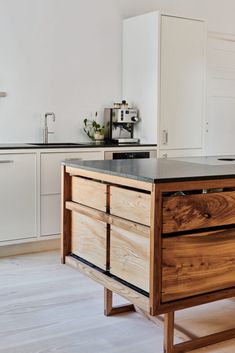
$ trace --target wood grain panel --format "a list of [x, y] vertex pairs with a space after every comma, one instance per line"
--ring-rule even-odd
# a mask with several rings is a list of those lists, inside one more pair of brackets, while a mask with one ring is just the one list
[[76, 212], [72, 212], [72, 241], [71, 250], [74, 254], [78, 256], [105, 270], [106, 270], [106, 248], [107, 244], [106, 235], [106, 224], [100, 221], [95, 220], [91, 218]]
[[106, 211], [106, 184], [101, 183], [86, 179], [77, 177], [72, 177], [72, 200], [78, 203], [80, 203], [85, 205], [102, 211]]
[[197, 295], [227, 288], [235, 286], [235, 229], [223, 230], [213, 232], [206, 232], [198, 234], [189, 235], [167, 238], [163, 238], [162, 280], [162, 301], [165, 302]]
[[148, 191], [152, 191], [152, 183], [148, 182], [146, 182], [135, 179], [126, 178], [114, 175], [107, 174], [91, 171], [88, 170], [71, 167], [66, 166], [66, 172], [73, 176], [78, 175], [76, 176], [81, 176], [98, 180], [101, 180], [110, 183], [126, 186], [134, 188], [141, 189]]
[[112, 186], [110, 188], [110, 213], [117, 216], [145, 225], [150, 226], [150, 211], [151, 199], [150, 194], [135, 191]]
[[110, 258], [110, 270], [111, 274], [115, 275], [120, 278], [137, 287], [149, 292], [149, 279], [150, 257], [150, 235], [146, 236], [136, 234], [132, 232], [124, 230], [114, 226], [111, 226], [111, 235]]
[[66, 169], [63, 165], [61, 168], [61, 193], [62, 197], [61, 202], [61, 228], [62, 232], [61, 241], [61, 261], [64, 265], [65, 261], [65, 257], [70, 254], [71, 250], [71, 213], [66, 207], [66, 202], [71, 199], [71, 179], [70, 175], [66, 172]]
[[180, 196], [164, 197], [163, 202], [163, 233], [169, 233], [210, 227], [215, 226], [220, 226], [232, 224], [235, 224], [235, 191], [225, 192]]
[[66, 264], [76, 269], [87, 276], [103, 286], [108, 289], [126, 299], [140, 308], [149, 313], [149, 298], [143, 295], [123, 284], [110, 277], [105, 274], [100, 272], [93, 268], [70, 256], [66, 256]]
[[69, 201], [67, 201], [66, 204], [66, 208], [69, 210], [74, 211], [87, 216], [94, 219], [99, 220], [105, 223], [119, 227], [127, 230], [144, 236], [148, 236], [150, 230], [148, 226], [143, 225], [112, 215], [103, 212], [98, 210], [93, 209], [89, 207]]

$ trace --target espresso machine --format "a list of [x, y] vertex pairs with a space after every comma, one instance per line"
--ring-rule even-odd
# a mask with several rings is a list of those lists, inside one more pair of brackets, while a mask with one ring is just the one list
[[127, 103], [124, 101], [121, 103], [116, 103], [113, 108], [105, 108], [104, 111], [105, 141], [110, 141], [121, 144], [134, 143], [138, 143], [140, 139], [134, 138], [134, 128], [135, 124], [139, 121], [137, 110], [129, 108]]

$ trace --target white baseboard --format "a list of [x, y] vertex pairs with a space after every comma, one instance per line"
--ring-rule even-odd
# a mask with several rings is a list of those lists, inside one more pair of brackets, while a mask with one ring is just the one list
[[51, 239], [47, 240], [42, 240], [19, 244], [15, 244], [3, 246], [0, 247], [0, 258], [5, 257], [17, 255], [26, 254], [45, 251], [58, 250], [60, 249], [60, 239]]

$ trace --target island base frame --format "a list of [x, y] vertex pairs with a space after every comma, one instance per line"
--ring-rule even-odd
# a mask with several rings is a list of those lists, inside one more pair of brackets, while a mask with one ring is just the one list
[[[106, 316], [114, 315], [130, 311], [136, 309], [141, 311], [149, 317], [164, 323], [164, 353], [175, 353], [186, 352], [220, 342], [235, 338], [235, 329], [231, 329], [212, 334], [202, 337], [197, 337], [193, 334], [187, 332], [175, 324], [175, 312], [182, 309], [203, 304], [222, 299], [230, 298], [235, 296], [235, 287], [225, 288], [218, 291], [202, 294], [192, 297], [166, 302], [161, 302], [161, 278], [162, 274], [161, 269], [161, 246], [162, 227], [161, 223], [162, 213], [156, 212], [156, 208], [162, 205], [163, 197], [163, 193], [184, 190], [194, 190], [208, 188], [231, 187], [235, 188], [235, 179], [230, 178], [221, 180], [203, 180], [180, 182], [169, 182], [158, 184], [150, 184], [124, 178], [72, 168], [63, 167], [62, 174], [63, 201], [62, 202], [62, 224], [63, 228], [62, 247], [62, 262], [70, 265], [102, 285], [104, 288], [104, 312]], [[72, 174], [93, 179], [103, 180], [105, 182], [124, 186], [127, 182], [127, 187], [142, 189], [151, 193], [152, 210], [151, 217], [151, 245], [150, 264], [151, 268], [150, 291], [150, 296], [149, 298], [122, 284], [102, 273], [70, 256], [71, 251], [71, 178]], [[127, 299], [131, 304], [124, 305], [117, 307], [113, 307], [113, 292]], [[182, 334], [186, 336], [186, 341], [182, 343], [174, 344], [174, 335], [178, 331], [182, 339]], [[164, 313], [164, 320], [163, 320], [157, 316]]]

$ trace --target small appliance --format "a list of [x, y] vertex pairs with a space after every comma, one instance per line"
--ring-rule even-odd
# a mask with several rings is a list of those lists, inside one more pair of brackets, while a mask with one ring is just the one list
[[110, 141], [121, 144], [138, 143], [139, 139], [134, 137], [134, 128], [135, 124], [139, 122], [138, 114], [137, 110], [128, 107], [127, 101], [123, 101], [118, 105], [116, 102], [113, 108], [105, 108], [104, 111], [105, 138], [106, 141]]

